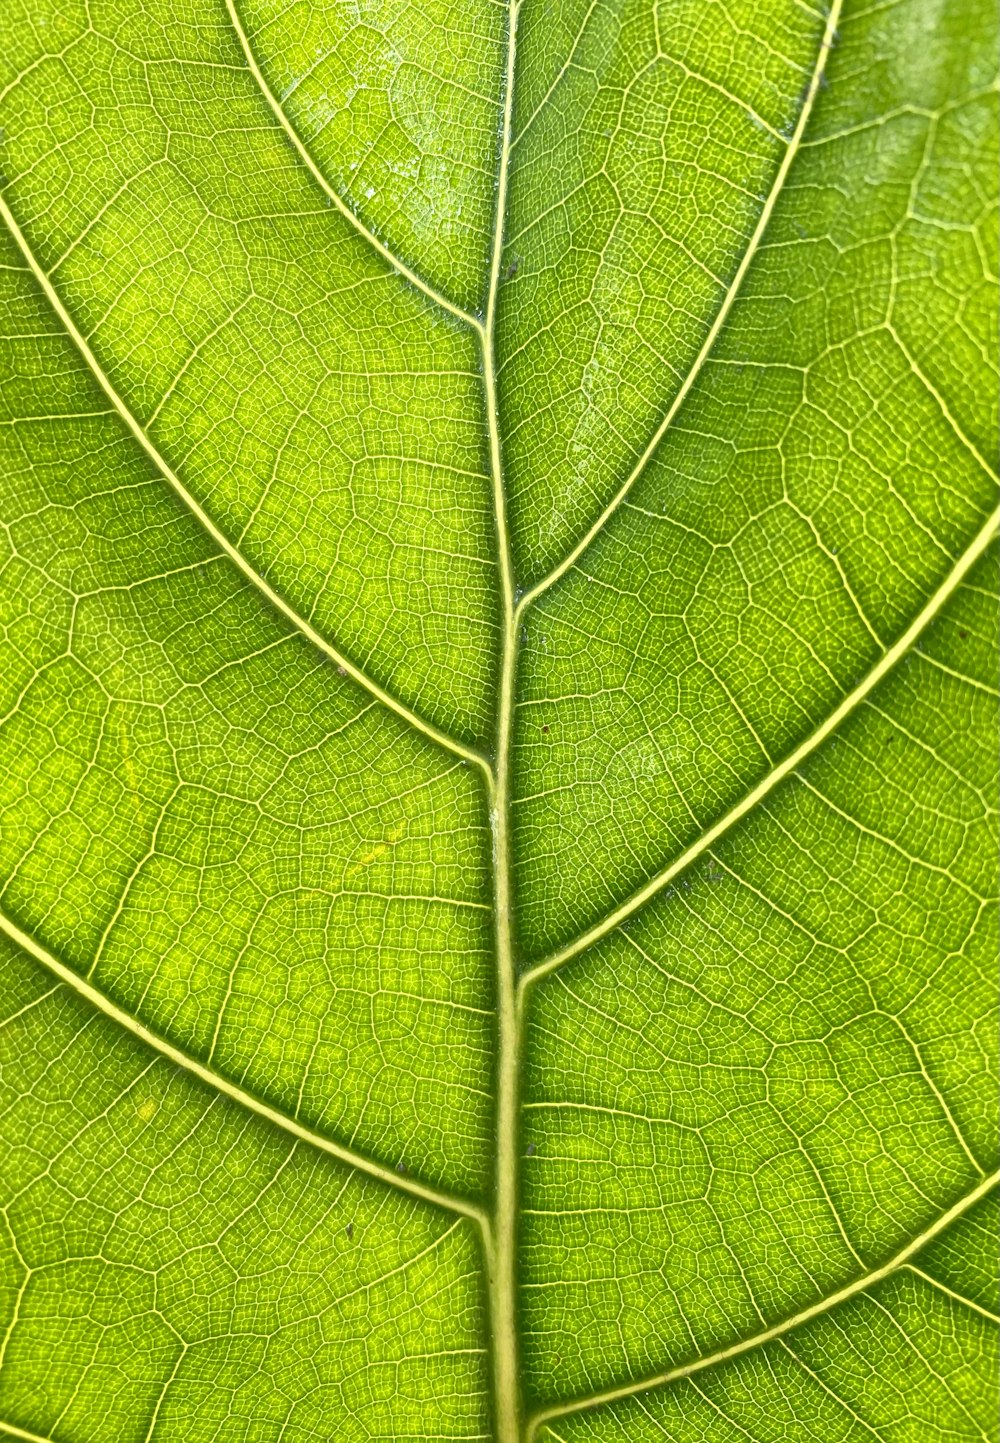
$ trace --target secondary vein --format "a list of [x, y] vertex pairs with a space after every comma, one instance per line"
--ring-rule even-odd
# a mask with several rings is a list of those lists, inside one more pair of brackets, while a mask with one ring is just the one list
[[0, 931], [73, 991], [142, 1042], [216, 1091], [296, 1138], [395, 1189], [475, 1222], [484, 1234], [488, 1234], [488, 1221], [482, 1209], [469, 1200], [458, 1197], [382, 1165], [360, 1153], [334, 1142], [230, 1081], [154, 1032], [44, 948], [4, 914], [0, 912]]
[[945, 1283], [929, 1274], [911, 1262], [906, 1265], [908, 1270], [916, 1276], [948, 1297], [958, 1304], [977, 1313], [993, 1324], [1000, 1325], [1000, 1316], [986, 1308], [967, 1296], [949, 1287]]
[[250, 71], [271, 111], [302, 162], [333, 205], [355, 230], [394, 270], [437, 306], [478, 331], [482, 328], [479, 318], [448, 299], [389, 249], [361, 220], [343, 198], [328, 182], [298, 135], [259, 67], [235, 4], [233, 0], [225, 0], [230, 20]]
[[995, 1172], [976, 1185], [884, 1264], [860, 1276], [850, 1283], [794, 1314], [749, 1337], [686, 1363], [650, 1376], [536, 1412], [528, 1421], [526, 1443], [533, 1443], [540, 1429], [550, 1422], [631, 1397], [686, 1378], [763, 1346], [827, 1312], [876, 1285], [907, 1265], [912, 1258], [995, 1188], [1000, 1181], [1000, 1172]]
[[938, 613], [988, 547], [1000, 528], [1000, 508], [993, 512], [937, 590], [907, 628], [854, 689], [846, 695], [826, 719], [782, 761], [770, 770], [742, 799], [617, 908], [553, 954], [526, 970], [520, 983], [522, 990], [548, 975], [613, 931], [664, 889], [767, 796], [811, 755], [877, 686], [907, 652]]
[[800, 147], [813, 110], [839, 23], [843, 0], [833, 0], [819, 47], [816, 61], [797, 121], [752, 235], [735, 274], [726, 292], [704, 341], [666, 413], [624, 482], [591, 526], [560, 562], [521, 597], [518, 610], [520, 615], [573, 567], [579, 558], [601, 532], [639, 479], [692, 389], [726, 322], [770, 222], [774, 209]]
[[257, 571], [215, 524], [157, 448], [115, 387], [73, 319], [32, 249], [4, 199], [0, 196], [0, 214], [31, 272], [88, 368], [121, 419], [160, 473], [213, 540], [240, 572], [294, 628], [385, 707], [425, 737], [490, 774], [489, 762], [483, 754], [461, 742], [416, 713], [390, 693], [334, 646], [303, 617]]

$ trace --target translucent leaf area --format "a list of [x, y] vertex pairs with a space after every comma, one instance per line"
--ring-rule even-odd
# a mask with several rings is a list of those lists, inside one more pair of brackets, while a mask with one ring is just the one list
[[5, 0], [0, 51], [0, 1438], [64, 1443], [997, 1443], [997, 805], [998, 739], [997, 18], [988, 0], [289, 0]]

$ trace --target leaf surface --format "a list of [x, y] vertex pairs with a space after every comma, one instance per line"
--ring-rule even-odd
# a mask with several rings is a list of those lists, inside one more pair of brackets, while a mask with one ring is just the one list
[[0, 464], [0, 1433], [46, 1443], [494, 1438], [496, 1442], [995, 1439], [997, 553], [996, 548], [996, 16], [977, 0], [634, 4], [635, 0], [401, 5], [14, 0], [1, 57]]

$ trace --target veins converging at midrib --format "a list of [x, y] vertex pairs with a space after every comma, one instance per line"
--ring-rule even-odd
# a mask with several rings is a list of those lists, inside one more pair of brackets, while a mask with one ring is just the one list
[[[313, 628], [256, 572], [214, 524], [153, 445], [110, 382], [32, 252], [3, 199], [0, 203], [5, 219], [43, 290], [112, 403], [158, 468], [238, 568], [291, 623], [381, 703], [424, 737], [480, 768], [489, 795], [494, 836], [494, 908], [497, 924], [498, 991], [508, 993], [510, 1038], [501, 1048], [500, 1073], [507, 1067], [515, 1108], [504, 1126], [512, 1195], [516, 1198], [517, 1099], [526, 990], [591, 945], [641, 907], [750, 810], [828, 736], [912, 645], [984, 550], [1000, 523], [1000, 511], [983, 527], [934, 597], [863, 681], [810, 737], [682, 854], [668, 863], [642, 890], [558, 952], [518, 973], [514, 944], [510, 835], [510, 769], [520, 628], [525, 614], [537, 599], [567, 575], [611, 519], [644, 470], [687, 397], [723, 327], [752, 262], [807, 125], [839, 16], [840, 0], [832, 5], [813, 76], [797, 123], [750, 242], [697, 355], [662, 420], [621, 486], [585, 533], [548, 573], [524, 593], [518, 594], [508, 535], [496, 377], [496, 318], [511, 145], [516, 24], [520, 0], [509, 5], [503, 136], [488, 290], [482, 315], [465, 311], [432, 286], [387, 247], [328, 184], [270, 90], [255, 57], [233, 0], [224, 1], [249, 67], [265, 99], [301, 161], [357, 234], [391, 267], [430, 302], [473, 331], [480, 346], [504, 615], [503, 646], [496, 746], [491, 756], [468, 747], [406, 706]], [[394, 1174], [391, 1170], [294, 1125], [305, 1142], [325, 1147], [345, 1162], [435, 1206], [456, 1212], [476, 1223], [484, 1239], [488, 1270], [496, 1266], [499, 1233], [510, 1229], [509, 1250], [513, 1252], [515, 1219], [499, 1222], [475, 1204]], [[803, 1322], [805, 1313], [733, 1349], [624, 1388], [534, 1415], [527, 1425], [529, 1440], [546, 1421], [669, 1381], [761, 1343]], [[941, 1222], [882, 1268], [815, 1307], [827, 1308], [899, 1267], [947, 1223]], [[217, 1087], [218, 1079], [140, 1026], [131, 1027], [138, 1035]], [[245, 1093], [222, 1086], [237, 1101], [256, 1110], [280, 1127], [292, 1121]], [[503, 1441], [521, 1437], [520, 1399], [515, 1397]], [[998, 1182], [992, 1176], [941, 1218], [948, 1220]], [[32, 947], [39, 960], [52, 969], [54, 960]], [[80, 990], [79, 981], [66, 969], [65, 983]], [[514, 1355], [515, 1393], [520, 1389]]]
[[124, 400], [71, 315], [2, 195], [0, 195], [0, 215], [34, 278], [93, 377], [140, 448], [220, 550], [275, 611], [322, 654], [335, 663], [340, 673], [349, 677], [418, 734], [490, 774], [490, 761], [481, 751], [458, 740], [409, 707], [351, 659], [296, 610], [255, 568], [209, 515], [151, 439], [144, 427]]
[[[6, 202], [0, 197], [0, 212], [36, 279], [94, 377], [149, 458], [222, 551], [294, 628], [391, 712], [424, 737], [481, 769], [490, 788], [495, 784], [497, 758], [463, 742], [412, 708], [318, 629], [246, 559], [239, 546], [223, 532], [153, 442], [148, 431], [125, 402], [63, 302], [50, 276], [44, 271]], [[481, 315], [466, 311], [436, 289], [383, 242], [326, 180], [271, 90], [257, 61], [234, 0], [224, 0], [232, 28], [256, 85], [286, 139], [330, 202], [378, 257], [431, 304], [475, 332], [483, 357], [483, 376], [494, 483], [499, 471], [499, 421], [495, 374], [495, 312], [500, 276], [499, 264], [506, 213], [505, 195], [499, 198], [492, 256], [489, 289]], [[669, 409], [624, 483], [588, 531], [547, 576], [521, 595], [511, 574], [502, 575], [511, 550], [505, 537], [500, 538], [501, 585], [512, 597], [518, 626], [532, 603], [566, 574], [606, 524], [641, 474], [696, 378], [738, 292], [773, 202], [780, 191], [797, 142], [797, 132], [791, 139], [755, 233], [702, 346]], [[505, 174], [513, 138], [508, 126], [507, 151], [501, 156], [500, 169]], [[836, 0], [828, 31], [832, 30], [841, 0]], [[801, 111], [806, 116], [812, 99], [808, 95]]]

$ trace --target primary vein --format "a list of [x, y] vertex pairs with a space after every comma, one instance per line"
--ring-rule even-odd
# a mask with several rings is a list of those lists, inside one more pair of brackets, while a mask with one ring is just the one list
[[77, 994], [142, 1042], [216, 1091], [298, 1139], [391, 1187], [475, 1222], [485, 1236], [488, 1232], [488, 1221], [482, 1209], [472, 1202], [435, 1188], [380, 1164], [356, 1151], [338, 1144], [241, 1088], [158, 1035], [44, 948], [5, 915], [0, 912], [0, 931]]
[[760, 245], [803, 139], [822, 81], [828, 57], [834, 43], [843, 0], [833, 0], [827, 19], [810, 82], [795, 126], [750, 240], [703, 343], [667, 411], [625, 480], [591, 526], [557, 565], [520, 598], [519, 615], [566, 574], [601, 532], [639, 479], [691, 391], [725, 324]]
[[497, 396], [495, 329], [504, 237], [512, 132], [517, 20], [520, 0], [509, 0], [503, 122], [492, 248], [484, 324], [481, 334], [484, 386], [502, 591], [503, 639], [491, 808], [498, 1045], [496, 1100], [494, 1208], [488, 1263], [496, 1443], [521, 1443], [520, 1369], [516, 1317], [519, 1098], [523, 1023], [513, 939], [510, 816], [510, 760], [519, 634], [503, 472]]
[[547, 976], [613, 931], [650, 901], [744, 817], [811, 755], [875, 688], [907, 652], [938, 613], [991, 543], [1000, 528], [1000, 507], [988, 519], [942, 583], [908, 627], [853, 690], [847, 694], [823, 722], [731, 808], [673, 860], [616, 909], [554, 953], [525, 971], [520, 983], [522, 989]]
[[22, 1440], [26, 1443], [54, 1443], [50, 1438], [31, 1432], [5, 1420], [0, 1419], [0, 1435]]
[[328, 641], [261, 576], [215, 524], [154, 444], [139, 421], [118, 392], [68, 311], [49, 277], [38, 260], [4, 199], [0, 196], [0, 214], [35, 279], [91, 373], [128, 429], [157, 469], [216, 544], [242, 574], [293, 627], [379, 702], [428, 739], [489, 773], [489, 763], [483, 754], [461, 742], [416, 713], [390, 693]]

